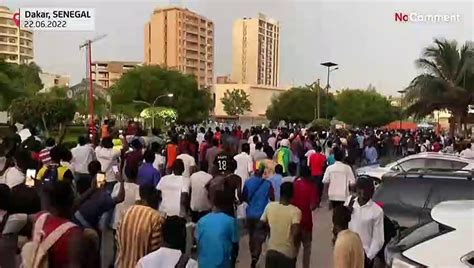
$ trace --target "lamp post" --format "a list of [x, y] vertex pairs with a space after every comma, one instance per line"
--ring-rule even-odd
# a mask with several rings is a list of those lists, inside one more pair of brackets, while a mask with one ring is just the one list
[[406, 90], [400, 90], [396, 92], [400, 93], [400, 121], [399, 129], [402, 130], [402, 121], [403, 105], [403, 97], [406, 92]]
[[331, 69], [331, 67], [338, 66], [338, 64], [331, 62], [323, 62], [325, 63], [321, 63], [321, 65], [327, 67], [327, 77], [326, 94], [327, 94], [326, 98], [326, 114], [325, 116], [327, 120], [328, 118], [328, 112], [329, 100], [329, 96], [330, 80], [330, 72], [334, 71], [338, 69], [338, 67]]
[[[172, 98], [175, 95], [172, 93], [167, 93], [169, 94], [165, 94], [157, 96], [153, 102], [152, 103], [145, 101], [137, 100], [133, 100], [133, 103], [140, 104], [144, 104], [148, 106], [148, 108], [154, 108], [158, 99], [166, 97]], [[155, 116], [153, 113], [152, 120], [152, 128], [156, 127], [155, 126]]]

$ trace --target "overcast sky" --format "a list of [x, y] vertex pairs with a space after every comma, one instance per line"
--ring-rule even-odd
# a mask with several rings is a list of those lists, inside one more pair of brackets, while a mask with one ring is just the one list
[[[395, 95], [397, 90], [403, 89], [418, 72], [414, 65], [414, 60], [421, 55], [422, 49], [432, 43], [433, 38], [440, 37], [457, 40], [461, 45], [467, 40], [474, 40], [474, 1], [337, 1], [301, 0], [241, 0], [139, 1], [44, 0], [8, 0], [1, 3], [15, 10], [22, 7], [74, 7], [95, 8], [96, 16], [96, 32], [36, 32], [34, 37], [35, 53], [35, 60], [45, 72], [69, 74], [73, 84], [81, 80], [85, 72], [85, 54], [77, 48], [82, 41], [103, 34], [108, 34], [106, 38], [93, 45], [93, 60], [113, 60], [144, 61], [144, 26], [155, 8], [164, 7], [172, 5], [186, 7], [212, 20], [215, 25], [215, 76], [229, 74], [231, 70], [232, 57], [231, 44], [232, 24], [234, 20], [243, 17], [254, 17], [260, 12], [281, 22], [281, 53], [280, 86], [303, 85], [321, 78], [321, 84], [326, 84], [326, 69], [319, 64], [325, 61], [332, 61], [340, 64], [340, 69], [331, 73], [331, 89], [350, 88], [366, 88], [370, 83], [386, 95]], [[395, 12], [431, 14], [459, 14], [462, 21], [450, 23], [405, 23], [395, 22], [394, 16]]]

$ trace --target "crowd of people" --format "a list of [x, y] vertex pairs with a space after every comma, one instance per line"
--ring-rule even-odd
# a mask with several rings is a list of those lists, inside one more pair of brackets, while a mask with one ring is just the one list
[[[387, 227], [382, 208], [371, 200], [374, 190], [372, 181], [354, 176], [353, 166], [377, 164], [382, 155], [394, 156], [426, 151], [456, 153], [473, 158], [470, 142], [463, 149], [453, 146], [460, 141], [429, 132], [400, 132], [369, 129], [359, 130], [314, 131], [294, 128], [280, 128], [276, 130], [260, 127], [243, 130], [238, 126], [231, 128], [173, 128], [165, 134], [154, 128], [148, 136], [134, 121], [124, 130], [116, 130], [106, 120], [98, 134], [79, 136], [75, 147], [69, 148], [51, 138], [44, 141], [34, 135], [22, 136], [12, 127], [9, 134], [4, 137], [0, 148], [0, 267], [17, 267], [19, 263], [41, 268], [46, 262], [51, 267], [213, 267], [235, 267], [239, 253], [239, 242], [242, 235], [248, 233], [252, 268], [263, 262], [266, 267], [294, 267], [301, 247], [303, 268], [311, 267], [311, 248], [313, 236], [313, 211], [321, 205], [323, 193], [327, 187], [329, 205], [333, 209], [334, 267], [373, 267], [376, 259], [381, 256], [387, 238]], [[265, 258], [261, 258], [264, 242], [266, 246]]]

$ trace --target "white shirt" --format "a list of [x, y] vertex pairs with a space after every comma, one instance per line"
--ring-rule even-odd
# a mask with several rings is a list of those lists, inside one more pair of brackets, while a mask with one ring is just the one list
[[199, 171], [192, 174], [190, 178], [191, 193], [190, 206], [192, 210], [197, 212], [208, 211], [212, 208], [211, 204], [208, 198], [208, 192], [205, 186], [213, 177], [209, 174], [203, 171]]
[[164, 167], [166, 159], [165, 158], [165, 157], [160, 154], [155, 153], [157, 154], [155, 154], [155, 159], [153, 163], [153, 167], [159, 171], [160, 171], [160, 166], [163, 167]]
[[349, 185], [355, 184], [355, 179], [354, 174], [350, 166], [343, 163], [337, 160], [333, 165], [329, 166], [326, 170], [323, 179], [323, 183], [329, 184], [328, 194], [329, 200], [334, 201], [345, 201], [350, 195], [349, 189]]
[[167, 214], [167, 216], [178, 216], [185, 217], [185, 210], [181, 206], [181, 193], [189, 193], [190, 185], [190, 179], [187, 177], [171, 174], [161, 178], [156, 188], [157, 190], [161, 190], [162, 194], [162, 201], [159, 210]]
[[199, 149], [202, 143], [205, 139], [205, 133], [203, 133], [199, 132], [196, 137], [196, 141], [197, 141], [199, 145]]
[[461, 151], [460, 156], [471, 159], [474, 159], [474, 151], [472, 149], [466, 148], [465, 150]]
[[271, 136], [271, 137], [268, 138], [268, 143], [270, 147], [274, 150], [275, 150], [276, 146], [276, 137]]
[[[255, 135], [253, 135], [249, 137], [248, 140], [248, 144], [250, 145], [254, 144], [253, 139], [253, 138]], [[258, 137], [258, 141], [260, 142], [262, 141], [260, 135], [256, 135]]]
[[242, 181], [242, 185], [249, 178], [249, 174], [253, 171], [253, 161], [251, 156], [245, 152], [241, 152], [241, 153], [235, 156], [234, 155], [234, 159], [237, 163], [237, 167], [234, 173], [235, 174], [241, 177]]
[[[353, 207], [353, 211], [349, 225], [350, 230], [357, 233], [360, 237], [366, 254], [369, 259], [373, 259], [384, 245], [384, 217], [383, 210], [376, 203], [371, 200], [361, 207], [356, 198]], [[350, 201], [350, 196], [346, 201], [346, 207]]]
[[16, 167], [11, 167], [9, 168], [8, 168], [0, 179], [0, 183], [4, 183], [5, 184], [10, 188], [12, 188], [16, 186], [25, 182], [26, 176], [25, 174]]
[[75, 172], [84, 174], [88, 174], [88, 167], [89, 163], [93, 161], [95, 158], [95, 153], [93, 148], [90, 143], [85, 145], [81, 146], [79, 146], [79, 145], [71, 150], [71, 151], [73, 158], [71, 162], [72, 166], [72, 170]]
[[307, 151], [305, 155], [305, 156], [307, 159], [307, 165], [310, 166], [310, 156], [315, 153], [317, 152], [313, 149], [311, 149]]
[[196, 163], [194, 157], [193, 157], [188, 154], [181, 154], [177, 156], [177, 159], [181, 159], [183, 161], [184, 165], [184, 169], [183, 176], [189, 178], [190, 176], [191, 167], [195, 167], [196, 165]]
[[116, 176], [114, 172], [112, 167], [115, 165], [118, 165], [118, 159], [120, 156], [120, 151], [110, 148], [110, 149], [99, 146], [95, 150], [96, 155], [97, 159], [101, 164], [102, 170], [106, 175], [106, 181], [108, 182], [112, 182], [116, 181]]
[[[139, 190], [139, 186], [135, 183], [128, 182], [124, 182], [125, 197], [123, 202], [119, 203], [115, 206], [113, 223], [112, 224], [113, 229], [116, 229], [128, 209], [129, 208], [136, 203], [136, 201], [140, 200]], [[111, 194], [111, 197], [114, 198], [118, 195], [120, 187], [120, 183], [116, 183]]]
[[[157, 250], [141, 258], [138, 262], [136, 268], [170, 268], [175, 267], [179, 260], [182, 254], [180, 250], [173, 249], [165, 247], [162, 247]], [[197, 268], [198, 266], [197, 262], [193, 259], [189, 259], [185, 267], [188, 268]]]

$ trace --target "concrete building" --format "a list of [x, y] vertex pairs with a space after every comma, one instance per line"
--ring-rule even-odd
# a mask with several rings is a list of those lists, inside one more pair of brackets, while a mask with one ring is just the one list
[[19, 64], [28, 63], [32, 61], [34, 56], [33, 49], [33, 32], [25, 30], [20, 30], [15, 24], [13, 20], [13, 16], [15, 12], [4, 6], [0, 6], [0, 58], [4, 59], [7, 62]]
[[235, 119], [237, 118], [228, 116], [224, 110], [221, 100], [227, 90], [240, 89], [244, 90], [249, 95], [249, 99], [252, 104], [251, 111], [246, 113], [240, 117], [240, 121], [245, 120], [251, 124], [264, 123], [267, 121], [266, 114], [267, 107], [271, 104], [271, 99], [286, 91], [287, 88], [276, 87], [263, 85], [256, 85], [236, 83], [227, 83], [223, 84], [215, 84], [213, 87], [213, 95], [215, 100], [214, 115], [215, 119]]
[[145, 26], [145, 64], [157, 64], [181, 71], [186, 74], [193, 74], [196, 78], [200, 88], [207, 87], [213, 84], [214, 66], [214, 25], [212, 21], [187, 9], [175, 7], [156, 9], [153, 13], [150, 20]]
[[65, 87], [69, 87], [70, 78], [68, 75], [64, 75], [47, 73], [40, 73], [39, 76], [43, 85], [43, 87], [40, 92], [47, 92], [53, 87], [59, 87], [63, 86]]
[[255, 18], [246, 18], [240, 19], [234, 22], [233, 29], [232, 44], [233, 58], [232, 73], [231, 77], [233, 81], [240, 83], [248, 84], [274, 86], [275, 87], [279, 85], [280, 51], [280, 29], [279, 22], [273, 19], [269, 18], [262, 14]]
[[113, 61], [97, 61], [92, 63], [92, 80], [97, 84], [104, 88], [108, 88], [114, 84], [124, 73], [132, 69], [141, 64], [140, 62]]

